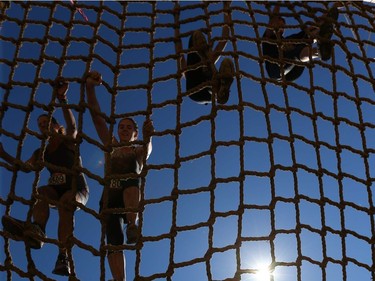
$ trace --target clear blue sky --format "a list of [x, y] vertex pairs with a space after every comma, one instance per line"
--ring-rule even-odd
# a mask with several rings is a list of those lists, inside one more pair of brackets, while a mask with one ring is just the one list
[[[106, 85], [113, 89], [115, 76], [108, 65], [115, 65], [118, 59], [123, 67], [119, 72], [115, 114], [133, 113], [141, 127], [146, 112], [151, 113], [157, 135], [153, 139], [154, 149], [149, 159], [144, 189], [145, 207], [142, 217], [142, 234], [147, 240], [139, 252], [126, 251], [128, 281], [134, 278], [136, 259], [140, 259], [138, 271], [142, 277], [166, 273], [171, 260], [177, 265], [172, 276], [172, 281], [207, 280], [209, 273], [214, 281], [233, 277], [237, 268], [236, 254], [240, 254], [240, 270], [255, 270], [258, 262], [272, 262], [271, 251], [279, 264], [275, 271], [274, 281], [292, 280], [317, 281], [325, 275], [328, 280], [371, 280], [371, 273], [367, 268], [375, 265], [368, 239], [374, 236], [374, 218], [367, 213], [374, 206], [373, 185], [375, 166], [374, 84], [368, 80], [375, 71], [373, 63], [366, 66], [364, 60], [375, 57], [374, 44], [363, 45], [366, 57], [353, 39], [351, 19], [359, 26], [358, 33], [362, 41], [375, 38], [364, 27], [371, 27], [374, 12], [366, 19], [356, 14], [351, 18], [339, 17], [341, 38], [334, 36], [336, 44], [334, 57], [337, 73], [332, 73], [322, 61], [306, 71], [295, 85], [284, 89], [272, 83], [261, 86], [262, 74], [256, 35], [263, 35], [264, 26], [255, 26], [253, 20], [263, 25], [268, 21], [263, 4], [232, 2], [232, 17], [235, 21], [233, 39], [227, 46], [226, 51], [238, 50], [237, 77], [233, 84], [228, 106], [219, 108], [214, 118], [215, 107], [196, 104], [186, 97], [176, 104], [179, 83], [185, 90], [185, 80], [169, 77], [177, 72], [177, 62], [170, 56], [174, 54], [172, 2], [158, 2], [154, 40], [159, 40], [150, 53], [149, 45], [152, 35], [145, 30], [152, 27], [152, 5], [148, 3], [128, 3], [128, 13], [143, 13], [126, 17], [125, 35], [122, 41], [114, 30], [120, 28], [121, 20], [114, 13], [121, 13], [123, 6], [116, 2], [80, 2], [90, 22], [95, 23], [98, 18], [93, 6], [104, 6], [96, 44], [86, 43], [93, 38], [93, 30], [77, 12], [74, 16], [75, 21], [69, 26], [72, 12], [69, 1], [56, 5], [51, 26], [46, 26], [52, 12], [44, 2], [30, 4], [29, 12], [18, 2], [13, 2], [6, 13], [8, 20], [2, 22], [0, 43], [1, 55], [0, 100], [23, 106], [28, 105], [31, 97], [37, 102], [27, 123], [27, 113], [11, 105], [3, 116], [1, 128], [8, 133], [1, 134], [1, 141], [8, 152], [15, 156], [20, 142], [11, 136], [21, 136], [24, 123], [31, 131], [38, 131], [36, 119], [43, 110], [37, 104], [48, 105], [51, 100], [51, 89], [47, 82], [62, 70], [62, 75], [71, 82], [68, 94], [69, 104], [78, 104], [83, 95], [79, 81], [87, 67], [101, 72]], [[103, 176], [103, 152], [89, 142], [89, 138], [99, 141], [87, 110], [74, 113], [84, 137], [80, 147], [84, 167], [93, 174]], [[1, 166], [1, 197], [4, 201], [14, 180], [16, 195], [29, 200], [36, 174], [13, 173]], [[101, 233], [100, 223], [91, 215], [81, 210], [76, 212], [75, 237], [90, 246], [99, 249]], [[75, 245], [73, 252], [77, 277], [82, 281], [100, 280], [100, 258]], [[32, 250], [31, 255], [38, 269], [52, 280], [67, 280], [52, 273], [58, 250], [55, 244], [46, 244], [40, 251]], [[13, 264], [22, 270], [27, 270], [26, 250], [22, 242], [10, 241], [10, 248]], [[94, 179], [87, 177], [90, 189], [89, 208], [97, 212], [102, 188]], [[24, 139], [20, 158], [25, 161], [42, 143], [30, 133]], [[103, 84], [96, 90], [103, 112], [111, 114], [111, 95]], [[25, 220], [29, 207], [15, 201], [11, 209], [11, 216]], [[46, 233], [49, 238], [57, 238], [57, 212], [52, 210]], [[181, 33], [205, 27], [207, 23], [198, 18], [193, 22], [183, 21]], [[202, 8], [182, 10], [180, 20], [205, 14]], [[197, 226], [177, 232], [172, 249], [170, 239], [160, 239], [176, 227]], [[201, 261], [209, 249], [209, 236], [214, 248], [222, 248], [205, 263]], [[211, 228], [199, 224], [208, 222], [213, 209], [219, 214]], [[209, 24], [223, 22], [222, 14], [212, 13]], [[296, 31], [298, 21], [289, 16], [286, 21], [296, 29], [287, 29], [286, 34]], [[181, 191], [174, 204], [169, 197], [176, 186]], [[208, 12], [221, 10], [221, 3], [209, 3]], [[0, 242], [0, 264], [4, 265], [4, 238]], [[48, 178], [48, 171], [43, 170], [38, 185], [44, 185]], [[125, 47], [119, 55], [111, 48], [119, 46], [119, 39]], [[254, 274], [242, 274], [242, 280], [256, 280]], [[61, 111], [58, 107], [53, 115], [63, 123]], [[149, 67], [151, 54], [155, 60], [151, 77]], [[213, 27], [213, 37], [221, 35], [221, 28]], [[210, 151], [213, 142], [221, 142], [211, 156]], [[234, 244], [239, 237], [243, 240], [237, 253]], [[144, 64], [138, 69], [123, 68], [133, 64]], [[145, 87], [151, 78], [155, 79], [149, 92]], [[106, 281], [112, 277], [105, 261]], [[299, 272], [294, 262], [303, 257]], [[327, 262], [323, 272], [319, 265], [325, 257]], [[345, 257], [350, 260], [344, 267], [339, 264]], [[181, 2], [181, 7], [191, 6], [193, 2]], [[6, 272], [0, 272], [0, 280], [6, 280]], [[364, 158], [359, 154], [366, 149], [369, 156]], [[187, 49], [188, 37], [183, 37], [183, 45]], [[13, 273], [13, 280], [26, 280]], [[171, 133], [181, 126], [181, 135]], [[65, 64], [58, 64], [53, 58], [62, 59]], [[17, 61], [16, 68], [5, 62]], [[133, 44], [139, 44], [139, 48], [125, 48]], [[302, 14], [301, 21], [312, 20]], [[8, 93], [4, 85], [14, 86]], [[254, 18], [248, 12], [249, 7], [253, 8]], [[200, 159], [188, 159], [202, 153]], [[318, 177], [315, 173], [320, 167], [322, 174]], [[212, 192], [204, 189], [212, 183]], [[196, 259], [195, 264], [181, 265]], [[356, 55], [348, 59], [347, 51]], [[359, 124], [364, 126], [363, 135], [359, 129]], [[34, 58], [35, 65], [25, 61]], [[295, 235], [297, 224], [301, 232]], [[237, 211], [242, 204], [244, 213]], [[47, 38], [48, 44], [38, 41]], [[327, 231], [325, 236], [319, 235], [323, 230]], [[324, 8], [322, 3], [313, 6]], [[283, 7], [284, 13], [292, 11]], [[1, 215], [6, 211], [1, 205]], [[241, 182], [239, 175], [246, 175]], [[342, 151], [334, 150], [341, 145]], [[342, 180], [336, 177], [341, 172]], [[27, 23], [21, 28], [23, 19]], [[311, 118], [315, 113], [316, 121]]]

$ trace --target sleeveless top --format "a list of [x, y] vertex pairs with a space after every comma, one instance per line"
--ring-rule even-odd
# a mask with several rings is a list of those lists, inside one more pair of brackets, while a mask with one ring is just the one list
[[[74, 160], [75, 154], [74, 150], [69, 147], [63, 140], [52, 153], [46, 149], [44, 155], [44, 161], [51, 164], [68, 169], [72, 169], [74, 165]], [[87, 184], [84, 175], [80, 173], [76, 175], [77, 190], [87, 189]], [[69, 174], [65, 174], [66, 180], [65, 184], [52, 184], [55, 185], [59, 185], [63, 186], [68, 189], [72, 189], [72, 182], [75, 175]], [[47, 167], [48, 171], [50, 172], [51, 178], [56, 174], [64, 174], [64, 172], [58, 168]], [[40, 148], [34, 151], [34, 157], [39, 158]], [[79, 157], [79, 165], [82, 165], [81, 157]]]
[[[121, 147], [114, 148], [114, 149], [111, 155], [111, 174], [114, 175], [138, 174], [141, 172], [142, 168], [138, 161], [138, 157], [136, 147], [132, 145], [131, 150], [124, 151]], [[125, 188], [131, 186], [140, 186], [140, 177], [126, 177], [124, 176], [121, 180], [121, 187]]]

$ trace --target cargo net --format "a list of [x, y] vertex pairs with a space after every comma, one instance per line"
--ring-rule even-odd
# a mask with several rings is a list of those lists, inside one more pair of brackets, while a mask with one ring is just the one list
[[[195, 29], [204, 32], [211, 48], [222, 39], [224, 11], [222, 2], [100, 2], [69, 1], [37, 2], [1, 2], [1, 55], [1, 141], [4, 149], [18, 160], [14, 165], [1, 160], [1, 213], [30, 222], [37, 187], [46, 184], [49, 175], [46, 169], [26, 174], [19, 169], [37, 147], [45, 149], [46, 140], [41, 137], [35, 120], [43, 112], [63, 121], [61, 106], [68, 106], [76, 116], [78, 132], [76, 152], [82, 156], [83, 168], [75, 167], [85, 174], [90, 188], [90, 198], [75, 214], [75, 227], [68, 251], [71, 268], [70, 280], [107, 280], [112, 278], [106, 259], [108, 248], [100, 221], [99, 202], [103, 188], [105, 147], [101, 146], [89, 113], [83, 82], [84, 74], [91, 70], [101, 72], [104, 84], [95, 89], [109, 125], [125, 116], [135, 117], [141, 127], [147, 117], [154, 121], [153, 151], [143, 170], [138, 224], [142, 234], [138, 244], [121, 246], [127, 261], [127, 280], [346, 280], [375, 280], [374, 174], [375, 160], [374, 30], [375, 6], [370, 2], [342, 2], [332, 38], [333, 48], [332, 58], [326, 61], [318, 59], [298, 64], [305, 67], [303, 74], [294, 81], [270, 79], [264, 65], [270, 58], [262, 54], [262, 37], [276, 2], [232, 2], [229, 11], [229, 38], [220, 59], [229, 58], [234, 62], [235, 74], [228, 103], [197, 104], [189, 98], [179, 59], [189, 53], [188, 41]], [[52, 210], [47, 226], [45, 246], [36, 252], [1, 229], [0, 280], [54, 280], [59, 277], [51, 273], [58, 250], [57, 229], [58, 213]], [[334, 2], [278, 2], [285, 24], [285, 35], [298, 32], [308, 23], [312, 24], [332, 6]], [[69, 82], [68, 105], [56, 104], [50, 82], [60, 76]], [[182, 47], [179, 54], [174, 50], [181, 39]]]

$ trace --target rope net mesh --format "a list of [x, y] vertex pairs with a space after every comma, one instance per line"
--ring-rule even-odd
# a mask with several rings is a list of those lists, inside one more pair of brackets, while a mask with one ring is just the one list
[[[153, 151], [143, 171], [139, 220], [142, 236], [137, 245], [122, 245], [127, 261], [127, 280], [257, 280], [260, 262], [270, 265], [274, 273], [267, 280], [373, 280], [375, 276], [375, 238], [373, 184], [375, 167], [374, 80], [375, 45], [373, 41], [375, 6], [370, 2], [343, 2], [332, 40], [334, 44], [332, 59], [328, 61], [315, 60], [305, 64], [306, 68], [302, 76], [293, 82], [270, 80], [265, 71], [265, 59], [261, 50], [262, 35], [267, 26], [274, 2], [232, 2], [229, 12], [230, 36], [221, 58], [230, 56], [235, 66], [235, 77], [228, 104], [198, 105], [188, 98], [182, 71], [177, 62], [181, 54], [175, 53], [176, 35], [183, 41], [182, 55], [188, 54], [188, 40], [193, 31], [199, 29], [205, 32], [211, 47], [220, 39], [223, 22], [223, 2], [180, 2], [178, 11], [174, 2], [12, 2], [1, 2], [1, 126], [0, 131], [4, 148], [20, 161], [11, 165], [1, 161], [1, 213], [30, 220], [35, 190], [49, 178], [46, 170], [25, 174], [19, 168], [36, 148], [45, 148], [45, 141], [40, 136], [35, 119], [44, 111], [62, 121], [61, 105], [55, 103], [50, 82], [60, 75], [69, 82], [68, 105], [74, 112], [78, 126], [77, 149], [83, 160], [83, 168], [76, 167], [86, 175], [90, 189], [90, 200], [75, 213], [75, 229], [68, 254], [72, 269], [70, 280], [105, 280], [112, 277], [106, 262], [107, 249], [98, 209], [104, 176], [103, 151], [90, 117], [82, 84], [84, 75], [90, 70], [98, 70], [103, 76], [103, 84], [96, 91], [111, 130], [115, 132], [114, 121], [126, 116], [134, 117], [141, 125], [148, 116], [154, 121]], [[57, 212], [51, 212], [44, 249], [37, 252], [14, 240], [7, 232], [0, 230], [3, 252], [0, 264], [2, 280], [53, 280], [57, 277], [51, 273], [57, 248]], [[333, 2], [279, 2], [286, 24], [286, 32], [298, 32], [305, 23], [314, 21], [331, 6]]]

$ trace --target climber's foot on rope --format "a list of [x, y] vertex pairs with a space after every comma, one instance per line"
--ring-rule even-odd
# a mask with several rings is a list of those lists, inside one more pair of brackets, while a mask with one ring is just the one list
[[320, 26], [319, 33], [318, 45], [319, 47], [320, 56], [322, 60], [326, 61], [330, 59], [332, 55], [333, 44], [331, 40], [330, 40], [333, 34], [334, 27], [334, 23], [337, 22], [338, 16], [338, 11], [337, 7], [332, 7], [328, 12], [326, 16]]
[[234, 65], [231, 59], [227, 58], [225, 58], [221, 63], [218, 75], [219, 85], [219, 89], [217, 93], [217, 102], [221, 104], [225, 104], [228, 101], [230, 92], [230, 88], [234, 79], [234, 75], [235, 73], [234, 69]]
[[3, 216], [2, 221], [3, 226], [5, 231], [6, 231], [14, 236], [15, 240], [24, 240], [27, 245], [31, 248], [35, 249], [39, 249], [43, 246], [44, 242], [34, 237], [37, 236], [42, 238], [46, 237], [44, 233], [37, 224], [27, 224], [26, 222], [13, 218], [9, 216]]
[[127, 244], [134, 244], [138, 241], [139, 235], [138, 227], [134, 224], [129, 224], [127, 227], [126, 231], [127, 239]]
[[46, 238], [46, 236], [43, 230], [37, 224], [33, 223], [29, 225], [26, 225], [24, 232], [25, 241], [31, 248], [36, 249], [41, 249], [44, 244], [44, 243], [41, 239], [42, 237], [42, 239]]
[[64, 276], [69, 276], [70, 274], [70, 268], [68, 258], [65, 254], [61, 254], [61, 252], [58, 256], [57, 261], [56, 261], [54, 270], [51, 272], [54, 274]]
[[2, 217], [2, 222], [3, 228], [4, 230], [12, 235], [14, 239], [18, 241], [23, 240], [23, 234], [25, 227], [25, 222], [22, 221], [11, 217], [6, 215]]

